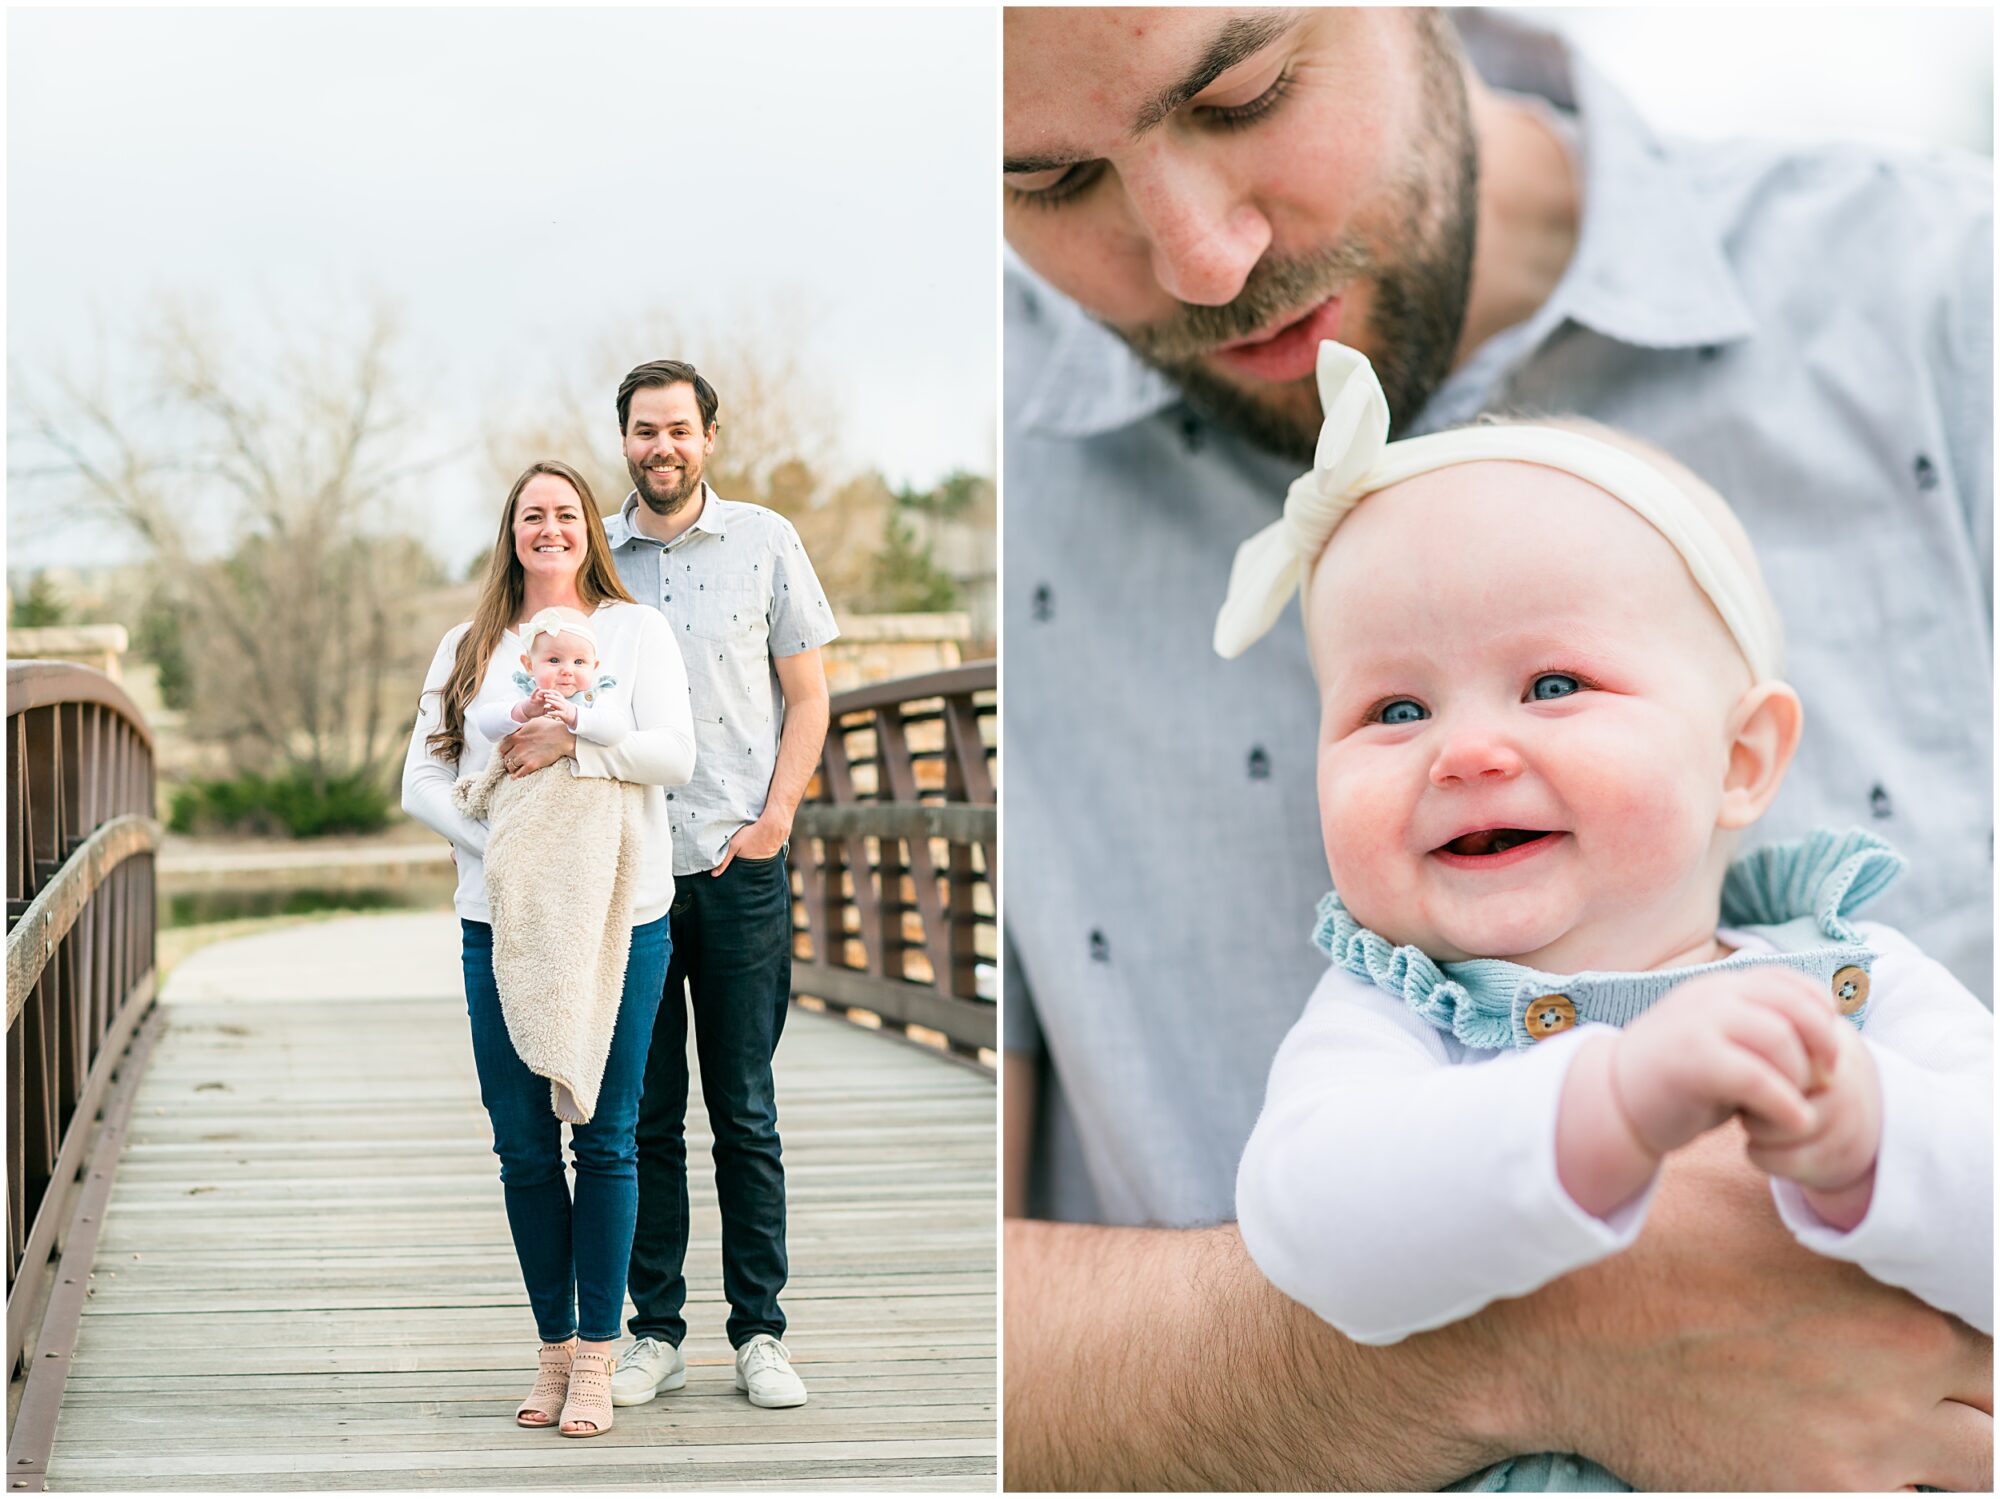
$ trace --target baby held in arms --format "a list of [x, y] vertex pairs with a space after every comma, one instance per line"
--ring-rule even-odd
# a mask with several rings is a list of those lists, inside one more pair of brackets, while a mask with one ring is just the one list
[[[453, 803], [468, 816], [489, 823], [482, 873], [493, 927], [493, 977], [510, 1037], [528, 1068], [551, 1081], [551, 1111], [564, 1122], [583, 1123], [592, 1119], [615, 1028], [630, 943], [632, 892], [642, 853], [644, 787], [606, 777], [578, 777], [568, 756], [525, 775], [510, 775], [496, 753], [481, 770], [464, 775], [453, 785]], [[533, 718], [557, 717], [580, 739], [608, 746], [623, 740], [635, 728], [631, 706], [609, 675], [600, 675], [597, 637], [587, 615], [570, 608], [547, 608], [523, 625], [519, 701], [478, 703], [470, 715], [479, 732], [496, 743]]]
[[602, 697], [617, 684], [610, 676], [599, 676], [596, 636], [583, 612], [565, 607], [540, 610], [522, 630], [522, 669], [513, 676], [524, 697], [512, 705], [486, 704], [476, 714], [478, 728], [495, 743], [531, 719], [548, 716], [559, 718], [574, 734], [607, 747], [623, 739], [633, 726], [630, 712]]
[[[1831, 830], [1752, 850], [1737, 845], [1777, 795], [1802, 733], [1801, 701], [1781, 679], [1782, 632], [1746, 534], [1722, 499], [1682, 466], [1630, 439], [1586, 424], [1483, 425], [1390, 444], [1380, 387], [1362, 355], [1329, 342], [1317, 370], [1326, 419], [1313, 471], [1292, 484], [1282, 521], [1240, 548], [1215, 639], [1233, 657], [1267, 631], [1297, 588], [1320, 696], [1319, 805], [1332, 884], [1312, 936], [1331, 963], [1273, 1062], [1263, 1109], [1238, 1170], [1237, 1205], [1244, 1242], [1270, 1281], [1357, 1341], [1384, 1344], [1461, 1318], [1627, 1247], [1640, 1233], [1666, 1155], [1734, 1119], [1787, 1227], [1808, 1250], [1849, 1261], [1992, 1333], [1991, 1014], [1897, 930], [1853, 916], [1899, 874], [1903, 861], [1869, 833]], [[1532, 1489], [1552, 1480], [1549, 1456], [1492, 1469], [1479, 1487]]]

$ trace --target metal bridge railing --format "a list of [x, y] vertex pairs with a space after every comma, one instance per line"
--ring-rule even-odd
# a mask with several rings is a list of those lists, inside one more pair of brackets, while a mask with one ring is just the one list
[[832, 698], [830, 729], [814, 786], [795, 817], [792, 854], [803, 921], [796, 921], [793, 993], [816, 997], [835, 1009], [872, 1011], [886, 1026], [942, 1033], [953, 1052], [972, 1055], [997, 1047], [997, 1007], [979, 982], [997, 963], [994, 892], [998, 882], [998, 816], [995, 797], [996, 666], [988, 661], [849, 691]]
[[[77, 1249], [87, 1264], [114, 1157], [104, 1160], [105, 1136], [117, 1134], [142, 1053], [157, 1025], [134, 1037], [153, 1007], [155, 930], [154, 851], [158, 846], [152, 735], [127, 695], [105, 675], [68, 662], [10, 661], [7, 672], [7, 1351], [10, 1373], [19, 1371], [32, 1328], [75, 1323], [87, 1277], [57, 1271], [57, 1256]], [[34, 1396], [39, 1382], [31, 1379], [16, 1420], [16, 1452], [32, 1424], [53, 1417]], [[10, 1456], [10, 1488], [40, 1488], [34, 1462]], [[38, 1340], [34, 1364], [68, 1357], [63, 1338]]]

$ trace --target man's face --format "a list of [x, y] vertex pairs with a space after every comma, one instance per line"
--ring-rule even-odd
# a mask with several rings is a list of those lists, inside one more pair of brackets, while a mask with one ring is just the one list
[[1030, 266], [1183, 386], [1190, 397], [1262, 444], [1305, 461], [1312, 452], [1321, 416], [1312, 374], [1319, 341], [1333, 337], [1366, 353], [1380, 376], [1398, 429], [1415, 416], [1451, 367], [1465, 315], [1476, 212], [1476, 153], [1455, 46], [1445, 21], [1432, 12], [1374, 9], [1259, 11], [1012, 8], [1005, 18], [1005, 224], [1008, 241]]
[[657, 516], [675, 514], [700, 487], [707, 455], [711, 454], [715, 436], [713, 425], [704, 432], [693, 385], [686, 382], [634, 391], [629, 405], [623, 445], [631, 479], [640, 499]]

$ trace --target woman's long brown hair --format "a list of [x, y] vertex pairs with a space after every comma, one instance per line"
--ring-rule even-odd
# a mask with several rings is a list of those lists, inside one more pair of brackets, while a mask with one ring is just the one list
[[488, 571], [470, 626], [458, 645], [454, 666], [441, 690], [441, 727], [426, 739], [426, 751], [455, 764], [463, 753], [465, 712], [480, 689], [492, 655], [505, 632], [518, 620], [525, 596], [525, 574], [515, 549], [512, 531], [519, 496], [532, 477], [545, 474], [563, 479], [577, 492], [587, 529], [586, 555], [575, 582], [584, 610], [591, 611], [607, 600], [635, 602], [618, 577], [603, 524], [587, 482], [570, 466], [552, 459], [532, 463], [512, 484], [503, 511]]

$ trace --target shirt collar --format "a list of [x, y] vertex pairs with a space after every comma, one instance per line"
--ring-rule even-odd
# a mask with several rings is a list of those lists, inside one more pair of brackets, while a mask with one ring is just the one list
[[674, 543], [664, 543], [638, 532], [631, 521], [639, 501], [635, 490], [629, 492], [619, 512], [604, 521], [608, 545], [615, 550], [629, 543], [645, 543], [663, 548], [675, 544], [691, 532], [700, 531], [719, 537], [726, 535], [728, 516], [732, 503], [724, 500], [703, 480], [703, 506], [696, 520]]
[[1357, 922], [1335, 891], [1320, 901], [1313, 941], [1337, 967], [1403, 1001], [1413, 1011], [1469, 1048], [1487, 1050], [1525, 1046], [1584, 1021], [1626, 1025], [1678, 984], [1695, 975], [1771, 963], [1798, 968], [1827, 983], [1843, 1013], [1858, 1026], [1865, 1016], [1872, 951], [1865, 950], [1865, 933], [1847, 918], [1894, 883], [1905, 863], [1884, 841], [1860, 829], [1821, 830], [1801, 840], [1767, 846], [1731, 863], [1718, 901], [1722, 926], [1760, 932], [1769, 939], [1765, 948], [1690, 967], [1634, 973], [1593, 971], [1564, 975], [1547, 973], [1502, 959], [1481, 958], [1439, 963], [1413, 945], [1396, 945]]
[[[1578, 115], [1584, 183], [1579, 239], [1567, 271], [1516, 347], [1522, 360], [1568, 319], [1615, 340], [1648, 348], [1694, 347], [1733, 341], [1753, 332], [1754, 322], [1714, 226], [1658, 140], [1616, 88], [1553, 34], [1489, 11], [1455, 12], [1465, 45], [1481, 77], [1494, 88], [1539, 96]], [[1177, 403], [1181, 394], [1170, 379], [1140, 361], [1118, 337], [1043, 283], [1009, 249], [1006, 269], [1057, 324], [1049, 358], [1018, 419], [1024, 428], [1057, 437], [1088, 438], [1138, 423]]]

